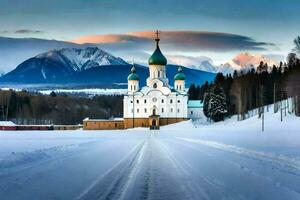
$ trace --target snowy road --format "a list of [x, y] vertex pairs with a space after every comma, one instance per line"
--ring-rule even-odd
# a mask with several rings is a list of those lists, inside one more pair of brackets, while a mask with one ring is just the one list
[[[75, 199], [80, 200], [103, 199], [199, 199], [281, 199], [300, 199], [300, 164], [299, 151], [294, 151], [300, 143], [293, 143], [286, 145], [280, 140], [276, 140], [268, 144], [269, 138], [265, 137], [258, 139], [265, 145], [249, 142], [247, 134], [238, 141], [231, 136], [216, 137], [205, 134], [197, 134], [195, 130], [183, 132], [184, 130], [175, 131], [163, 130], [155, 133], [143, 129], [132, 131], [120, 131], [112, 134], [107, 132], [85, 133], [8, 133], [0, 136], [0, 200], [27, 199], [36, 200], [47, 199]], [[277, 149], [276, 153], [271, 149]]]

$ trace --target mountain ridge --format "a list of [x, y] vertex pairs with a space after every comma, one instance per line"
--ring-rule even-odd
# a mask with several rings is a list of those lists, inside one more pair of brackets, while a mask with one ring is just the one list
[[253, 54], [246, 52], [244, 52], [237, 55], [231, 60], [221, 65], [221, 68], [223, 68], [223, 72], [226, 74], [232, 73], [235, 71], [233, 70], [242, 71], [248, 71], [252, 69], [256, 69], [260, 62], [266, 63], [269, 65], [268, 66], [272, 67], [273, 65], [278, 66], [278, 62], [275, 61], [271, 59], [264, 55], [260, 54]]
[[[96, 47], [87, 47], [83, 49], [73, 48], [65, 48], [58, 50], [53, 50], [39, 54], [23, 62], [10, 72], [1, 77], [0, 78], [0, 83], [35, 84], [45, 84], [49, 83], [54, 84], [89, 84], [108, 85], [117, 84], [121, 85], [127, 82], [127, 77], [132, 66], [122, 59], [114, 56]], [[212, 81], [215, 75], [214, 73], [204, 72], [200, 70], [184, 68], [189, 80], [187, 84], [194, 82], [198, 84], [202, 84], [206, 81]], [[136, 65], [138, 73], [140, 70], [141, 83], [146, 82], [146, 79], [149, 74], [148, 68], [140, 65]], [[168, 69], [167, 72], [171, 84], [173, 81], [173, 77], [177, 72], [177, 65], [167, 65]]]
[[186, 64], [189, 68], [202, 70], [215, 73], [232, 74], [235, 70], [240, 71], [247, 71], [252, 69], [256, 69], [256, 68], [260, 63], [261, 61], [268, 64], [271, 68], [274, 65], [278, 66], [278, 62], [275, 61], [262, 54], [252, 54], [247, 52], [243, 52], [241, 53], [236, 55], [235, 57], [221, 65], [214, 65], [212, 60], [210, 58], [202, 56], [200, 60], [199, 59], [199, 63], [198, 66], [192, 58], [191, 62], [190, 66], [187, 60], [185, 60]]

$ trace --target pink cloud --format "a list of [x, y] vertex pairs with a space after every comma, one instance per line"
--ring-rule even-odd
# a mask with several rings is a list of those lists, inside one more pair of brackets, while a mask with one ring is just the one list
[[[242, 50], [263, 50], [266, 48], [274, 46], [274, 44], [263, 42], [259, 42], [249, 37], [235, 34], [201, 31], [163, 31], [160, 36], [162, 45], [166, 50], [187, 51], [219, 51]], [[155, 37], [155, 31], [142, 31], [140, 32], [132, 32], [124, 34], [117, 34], [95, 35], [85, 36], [77, 38], [71, 41], [73, 42], [81, 44], [85, 43], [102, 44], [112, 45], [116, 47], [119, 45], [126, 48], [128, 44], [128, 48], [141, 47], [145, 49], [149, 48]]]

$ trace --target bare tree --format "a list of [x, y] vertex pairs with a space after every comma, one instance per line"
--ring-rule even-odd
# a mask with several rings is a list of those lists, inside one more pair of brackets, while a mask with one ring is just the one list
[[238, 115], [238, 120], [244, 120], [245, 118], [245, 114], [247, 110], [247, 97], [248, 91], [246, 86], [247, 82], [244, 80], [239, 78], [235, 80], [234, 81], [231, 88], [230, 93], [234, 98], [233, 104], [235, 105], [235, 111]]
[[9, 107], [10, 105], [11, 91], [1, 91], [0, 100], [0, 105], [2, 113], [2, 119], [4, 120], [8, 120]]
[[295, 49], [296, 52], [300, 53], [300, 36], [299, 36], [294, 39]]

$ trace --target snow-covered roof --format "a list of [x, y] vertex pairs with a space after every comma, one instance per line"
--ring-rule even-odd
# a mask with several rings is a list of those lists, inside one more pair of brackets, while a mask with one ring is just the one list
[[111, 121], [123, 121], [124, 119], [123, 118], [119, 118], [105, 119], [91, 119], [87, 118], [82, 121], [88, 121], [99, 122], [104, 121], [102, 122]]
[[16, 126], [16, 124], [10, 121], [0, 121], [0, 126]]
[[188, 108], [202, 108], [203, 106], [203, 104], [201, 100], [189, 100], [188, 103]]

